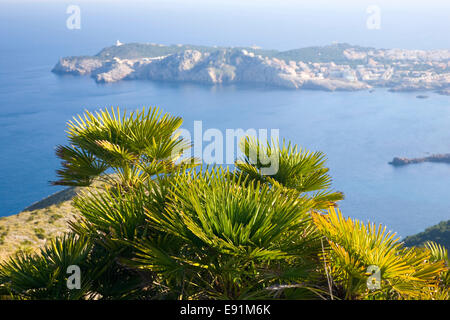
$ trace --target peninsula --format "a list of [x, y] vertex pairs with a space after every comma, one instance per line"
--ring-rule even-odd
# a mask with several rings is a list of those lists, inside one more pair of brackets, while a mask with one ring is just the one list
[[267, 50], [256, 47], [216, 47], [185, 45], [170, 45], [133, 43], [123, 44], [118, 41], [116, 45], [105, 48], [93, 56], [78, 56], [61, 58], [52, 71], [58, 74], [88, 75], [101, 84], [131, 79], [161, 81], [192, 82], [207, 84], [258, 84], [297, 89], [314, 89], [331, 91], [340, 90], [352, 91], [369, 89], [379, 87], [388, 88], [392, 91], [435, 91], [441, 94], [450, 94], [450, 50], [431, 50], [379, 49], [349, 45], [340, 43], [321, 47], [309, 47], [285, 51]]

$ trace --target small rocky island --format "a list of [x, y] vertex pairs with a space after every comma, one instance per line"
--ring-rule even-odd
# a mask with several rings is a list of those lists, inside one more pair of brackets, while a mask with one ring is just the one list
[[62, 57], [52, 71], [58, 74], [89, 75], [101, 84], [131, 79], [161, 81], [194, 82], [206, 84], [230, 84], [239, 83], [258, 84], [297, 89], [315, 89], [331, 91], [340, 90], [349, 91], [370, 89], [376, 87], [390, 88], [391, 91], [436, 91], [441, 94], [450, 94], [450, 50], [430, 50], [379, 49], [340, 44], [318, 47], [310, 47], [285, 51], [267, 50], [256, 47], [210, 47], [206, 46], [146, 44], [137, 43], [123, 44], [118, 41], [116, 45], [104, 49], [94, 56]]
[[419, 158], [410, 158], [412, 159], [396, 157], [390, 162], [388, 163], [394, 166], [402, 166], [410, 164], [420, 163], [427, 162], [435, 162], [446, 163], [450, 163], [450, 154], [436, 154], [425, 157]]

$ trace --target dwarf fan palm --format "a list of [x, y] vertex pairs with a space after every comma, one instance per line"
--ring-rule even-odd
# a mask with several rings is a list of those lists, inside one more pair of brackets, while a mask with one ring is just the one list
[[[238, 171], [248, 178], [249, 181], [257, 181], [274, 186], [279, 186], [297, 191], [300, 194], [308, 193], [310, 197], [315, 203], [314, 210], [325, 209], [336, 202], [343, 199], [343, 194], [339, 192], [334, 192], [329, 190], [331, 183], [331, 178], [328, 174], [329, 169], [325, 167], [325, 155], [321, 152], [311, 152], [300, 148], [296, 145], [292, 145], [291, 142], [285, 143], [274, 142], [265, 144], [255, 138], [247, 137], [241, 140], [240, 148], [244, 158], [236, 161], [236, 167]], [[274, 170], [268, 170], [269, 166], [275, 167]], [[265, 174], [265, 172], [274, 171], [269, 174]]]
[[281, 189], [272, 189], [267, 185], [256, 183], [247, 183], [241, 175], [232, 175], [221, 169], [215, 168], [210, 171], [184, 173], [172, 178], [172, 187], [168, 192], [168, 201], [165, 207], [159, 209], [152, 205], [147, 208], [148, 223], [151, 228], [160, 231], [160, 236], [145, 238], [134, 243], [136, 257], [127, 262], [131, 266], [158, 273], [162, 279], [170, 280], [174, 292], [183, 297], [232, 298], [246, 298], [267, 297], [274, 293], [268, 289], [273, 284], [307, 282], [312, 278], [317, 252], [317, 235], [309, 229], [309, 213], [314, 202], [305, 197], [286, 197]]
[[[57, 152], [63, 161], [63, 169], [57, 171], [61, 179], [54, 184], [71, 185], [90, 185], [96, 178], [112, 183], [101, 190], [91, 187], [73, 201], [80, 215], [71, 224], [72, 233], [64, 238], [55, 240], [37, 255], [19, 255], [0, 265], [0, 290], [20, 299], [64, 299], [83, 298], [121, 299], [138, 298], [165, 299], [229, 298], [236, 299], [271, 298], [325, 298], [329, 297], [375, 299], [448, 299], [448, 260], [446, 250], [430, 243], [424, 248], [405, 248], [393, 234], [380, 227], [345, 218], [332, 207], [326, 216], [322, 212], [343, 198], [341, 193], [329, 191], [331, 181], [323, 153], [312, 153], [289, 143], [266, 145], [252, 138], [245, 138], [240, 145], [245, 157], [236, 162], [236, 172], [216, 167], [194, 170], [192, 160], [179, 161], [182, 152], [191, 145], [176, 136], [176, 130], [181, 124], [181, 118], [164, 115], [157, 109], [144, 110], [127, 115], [118, 110], [104, 111], [94, 114], [88, 112], [69, 123], [69, 146], [59, 146]], [[65, 282], [67, 265], [77, 264], [84, 270], [81, 290], [68, 291]], [[377, 265], [381, 272], [381, 287], [371, 292], [365, 285], [368, 278], [367, 267]], [[265, 169], [274, 164], [276, 170], [269, 174]], [[107, 175], [112, 170], [116, 175]]]
[[[444, 261], [447, 267], [447, 271], [442, 274], [441, 280], [444, 286], [449, 287], [450, 289], [450, 262], [448, 254], [448, 250], [441, 245], [436, 243], [432, 241], [429, 241], [425, 243], [425, 247], [430, 251], [432, 261]], [[448, 293], [450, 299], [450, 290]]]
[[[92, 266], [88, 267], [84, 267], [88, 264], [91, 245], [87, 238], [80, 238], [72, 234], [64, 237], [55, 239], [47, 246], [40, 250], [39, 254], [25, 253], [21, 253], [0, 264], [0, 284], [2, 282], [13, 298], [22, 299], [79, 299], [89, 297], [91, 286], [91, 281], [99, 270]], [[72, 265], [81, 266], [86, 273], [81, 278], [81, 289], [75, 290], [68, 290], [67, 283], [67, 268]]]
[[[193, 163], [193, 159], [185, 159], [177, 164], [185, 149], [190, 148], [190, 142], [180, 138], [177, 133], [177, 129], [181, 126], [182, 122], [181, 118], [164, 114], [157, 108], [144, 109], [132, 113], [127, 116], [126, 112], [121, 112], [119, 108], [115, 111], [112, 107], [111, 110], [102, 110], [94, 114], [88, 111], [82, 116], [80, 115], [68, 123], [68, 136], [70, 145], [57, 147], [56, 154], [62, 161], [63, 168], [57, 171], [60, 180], [53, 182], [54, 185], [85, 186], [90, 185], [94, 179], [110, 169], [114, 172], [119, 179], [121, 184], [127, 187], [135, 185], [139, 181], [144, 181], [149, 177], [159, 173], [168, 172], [179, 166]], [[109, 176], [105, 175], [101, 178], [107, 180]]]
[[[423, 288], [437, 287], [439, 284], [438, 280], [442, 272], [447, 270], [442, 260], [431, 261], [431, 251], [416, 248], [406, 249], [394, 234], [379, 226], [370, 223], [366, 225], [357, 220], [343, 217], [339, 210], [331, 208], [326, 216], [318, 213], [312, 213], [315, 224], [321, 233], [327, 238], [329, 246], [326, 253], [323, 257], [331, 267], [331, 272], [335, 284], [344, 289], [346, 299], [359, 298], [422, 298]], [[368, 290], [366, 283], [369, 276], [367, 272], [369, 266], [375, 266], [380, 269], [381, 275], [380, 287], [373, 291]]]

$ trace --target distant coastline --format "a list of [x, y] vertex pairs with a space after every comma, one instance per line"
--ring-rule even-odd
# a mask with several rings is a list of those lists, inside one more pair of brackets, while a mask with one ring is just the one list
[[388, 88], [391, 92], [432, 91], [445, 95], [450, 95], [450, 50], [429, 50], [379, 49], [342, 44], [336, 44], [320, 47], [310, 47], [285, 51], [267, 50], [256, 47], [210, 47], [206, 46], [146, 44], [137, 43], [123, 44], [118, 41], [114, 46], [105, 48], [94, 56], [63, 57], [51, 71], [58, 74], [89, 75], [98, 83], [109, 83], [124, 80], [142, 80], [192, 82], [207, 84], [261, 84], [271, 86], [296, 89], [310, 89], [330, 91], [340, 91], [373, 90], [373, 88]]

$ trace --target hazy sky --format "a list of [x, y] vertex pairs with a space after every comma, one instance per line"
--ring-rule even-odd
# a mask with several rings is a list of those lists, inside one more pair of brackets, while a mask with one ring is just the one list
[[[119, 39], [123, 42], [154, 42], [166, 44], [183, 43], [232, 46], [258, 45], [265, 48], [288, 49], [314, 45], [325, 45], [335, 41], [361, 45], [388, 48], [396, 47], [414, 49], [450, 48], [450, 1], [424, 0], [332, 0], [296, 1], [292, 0], [88, 0], [0, 0], [0, 37], [7, 46], [20, 46], [23, 41], [33, 41], [51, 46], [63, 43], [69, 47], [78, 47], [90, 53]], [[68, 5], [78, 5], [81, 12], [81, 29], [75, 31], [66, 29], [67, 9]], [[366, 11], [375, 5], [379, 13], [379, 28], [369, 29], [366, 23], [373, 13]]]

